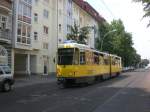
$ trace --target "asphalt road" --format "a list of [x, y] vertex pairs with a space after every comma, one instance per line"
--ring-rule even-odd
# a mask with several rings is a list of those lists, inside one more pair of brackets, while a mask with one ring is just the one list
[[0, 93], [0, 112], [150, 112], [150, 71], [146, 70], [142, 70], [134, 72], [124, 73], [120, 76], [116, 78], [99, 83], [84, 87], [75, 87], [62, 89], [57, 86], [56, 82], [55, 82], [40, 84], [29, 86], [19, 88], [15, 88], [14, 90], [8, 93]]

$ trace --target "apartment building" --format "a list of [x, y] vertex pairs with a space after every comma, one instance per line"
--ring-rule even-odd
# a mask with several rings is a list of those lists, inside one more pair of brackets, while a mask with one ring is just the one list
[[99, 14], [89, 3], [83, 0], [73, 0], [73, 4], [72, 9], [73, 7], [73, 13], [72, 17], [73, 19], [73, 23], [76, 23], [81, 29], [81, 27], [85, 27], [86, 26], [91, 27], [90, 34], [89, 33], [88, 38], [87, 42], [90, 47], [95, 48], [95, 38], [97, 38], [99, 34], [98, 31], [98, 26], [99, 22], [102, 22], [106, 20], [101, 16]]
[[90, 33], [88, 37], [89, 37], [87, 41], [88, 45], [93, 48], [95, 47], [95, 38], [98, 37], [98, 23], [104, 21], [105, 21], [105, 19], [101, 17], [97, 11], [89, 4], [86, 2], [82, 0], [58, 0], [58, 33], [58, 43], [62, 43], [66, 40], [67, 34], [71, 32], [71, 26], [75, 25], [74, 24], [74, 23], [81, 28], [86, 26], [91, 27], [91, 29]]
[[67, 34], [70, 33], [70, 28], [73, 24], [72, 13], [72, 0], [58, 0], [58, 44], [63, 43], [66, 39]]
[[32, 38], [31, 34], [32, 26], [31, 21], [32, 23], [32, 0], [14, 0], [13, 5], [13, 38], [14, 36], [13, 43], [13, 58], [14, 56], [13, 63], [13, 70], [15, 75], [20, 75], [25, 74], [23, 75], [28, 74], [28, 76], [31, 72], [30, 70], [30, 66], [32, 59], [32, 57], [36, 56], [34, 52], [32, 50]]
[[15, 75], [21, 75], [42, 74], [48, 74], [52, 73], [56, 71], [56, 64], [55, 59], [56, 61], [57, 39], [57, 12], [56, 7], [57, 9], [57, 4], [56, 0], [15, 0], [14, 3], [14, 26], [13, 24], [14, 30], [13, 52], [14, 56], [14, 68], [13, 70]]
[[0, 64], [8, 64], [11, 68], [12, 64], [12, 34], [11, 36], [12, 30], [12, 1], [10, 0], [1, 0], [0, 3]]
[[41, 75], [46, 74], [46, 75], [51, 74], [56, 72], [56, 63], [57, 46], [59, 43], [63, 43], [66, 39], [67, 34], [71, 32], [71, 26], [75, 23], [77, 23], [80, 27], [89, 26], [94, 29], [89, 33], [88, 45], [94, 48], [94, 38], [97, 36], [98, 22], [104, 20], [98, 13], [95, 9], [91, 7], [88, 3], [82, 0], [14, 0], [13, 5], [13, 38], [12, 45], [13, 43], [12, 56], [12, 64], [13, 62], [12, 70], [16, 76], [19, 75], [43, 74]]
[[33, 37], [33, 50], [38, 49], [37, 61], [38, 61], [36, 65], [37, 65], [37, 69], [36, 73], [41, 74], [51, 74], [55, 72], [56, 72], [56, 61], [57, 43], [57, 6], [57, 1], [55, 0], [34, 0], [32, 9], [33, 15], [32, 29]]

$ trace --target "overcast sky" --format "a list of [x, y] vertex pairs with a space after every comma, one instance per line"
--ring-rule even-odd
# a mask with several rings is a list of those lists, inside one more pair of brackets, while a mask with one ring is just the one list
[[132, 33], [133, 37], [134, 46], [137, 51], [142, 57], [142, 58], [146, 58], [150, 59], [150, 26], [148, 29], [146, 26], [148, 22], [148, 19], [142, 19], [142, 17], [144, 13], [142, 9], [143, 8], [141, 4], [142, 3], [135, 3], [131, 1], [133, 0], [84, 0], [90, 3], [100, 14], [101, 15], [110, 23], [113, 19], [121, 19], [125, 25], [126, 31]]

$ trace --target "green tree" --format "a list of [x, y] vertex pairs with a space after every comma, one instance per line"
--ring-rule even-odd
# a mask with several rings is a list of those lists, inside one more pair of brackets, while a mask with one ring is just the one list
[[84, 27], [80, 28], [79, 37], [78, 43], [83, 44], [87, 44], [86, 40], [88, 39], [88, 36], [90, 32], [91, 28], [86, 26], [87, 27]]
[[[97, 45], [101, 44], [102, 43], [101, 41], [103, 40], [103, 52], [108, 52], [112, 54], [115, 54], [122, 57], [122, 62], [124, 66], [136, 66], [136, 64], [140, 61], [137, 59], [138, 55], [136, 52], [135, 48], [133, 48], [132, 34], [128, 32], [125, 31], [125, 28], [122, 21], [120, 20], [116, 20], [112, 21], [109, 25], [108, 23], [104, 23], [99, 26], [101, 37], [98, 38], [101, 38], [100, 41], [96, 41], [98, 42]], [[108, 32], [114, 31], [112, 30], [116, 30], [115, 32], [109, 33]], [[105, 37], [104, 39], [105, 34], [109, 34]], [[96, 47], [99, 49], [100, 51], [100, 47]], [[134, 61], [135, 60], [137, 61]]]
[[67, 40], [74, 40], [78, 43], [83, 44], [87, 44], [86, 40], [88, 39], [88, 36], [90, 32], [91, 28], [87, 26], [81, 28], [78, 26], [77, 25], [75, 22], [73, 27], [72, 25], [71, 27], [71, 31], [68, 35], [67, 33]]
[[142, 59], [140, 65], [140, 67], [144, 68], [145, 67], [149, 64], [149, 60], [147, 59]]
[[[150, 17], [150, 0], [132, 0], [135, 2], [141, 2], [143, 6], [143, 9], [145, 13], [143, 17]], [[149, 27], [150, 25], [150, 20], [147, 26]]]
[[[95, 47], [96, 47], [96, 49], [99, 49], [100, 50], [101, 49], [101, 41], [104, 39], [104, 36], [106, 33], [109, 32], [109, 27], [111, 26], [107, 22], [101, 22], [99, 23], [99, 36], [96, 38], [96, 41], [95, 41], [96, 43], [95, 44], [97, 45]], [[107, 40], [107, 37], [105, 38], [105, 40]], [[104, 44], [105, 44], [105, 43]], [[105, 45], [104, 45], [105, 46]]]
[[74, 26], [71, 26], [71, 31], [68, 35], [67, 33], [67, 40], [73, 40], [78, 41], [79, 37], [78, 39], [80, 31], [79, 30], [79, 25], [78, 27], [76, 23], [74, 23]]

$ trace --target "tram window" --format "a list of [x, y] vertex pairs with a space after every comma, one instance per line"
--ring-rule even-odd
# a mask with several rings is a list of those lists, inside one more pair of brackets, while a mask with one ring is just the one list
[[116, 60], [116, 64], [119, 68], [120, 64], [119, 60]]
[[94, 64], [99, 64], [99, 57], [96, 53], [94, 56]]
[[99, 63], [100, 65], [104, 65], [105, 64], [104, 59], [104, 55], [103, 54], [99, 54]]
[[3, 75], [3, 72], [1, 68], [0, 69], [0, 75]]
[[85, 52], [80, 52], [80, 64], [85, 64]]
[[74, 49], [72, 48], [66, 48], [68, 49], [64, 48], [66, 49], [59, 49], [58, 52], [58, 65], [72, 65], [73, 63], [73, 59]]
[[114, 60], [116, 61], [114, 62], [116, 66], [119, 66], [119, 58], [115, 58]]
[[112, 65], [116, 65], [116, 60], [114, 59], [112, 59]]
[[109, 60], [108, 59], [104, 59], [104, 61], [105, 65], [109, 65]]
[[74, 63], [72, 63], [76, 65], [79, 64], [79, 51], [76, 47], [74, 54]]
[[99, 64], [102, 65], [104, 64], [104, 60], [103, 57], [100, 56], [99, 59]]

